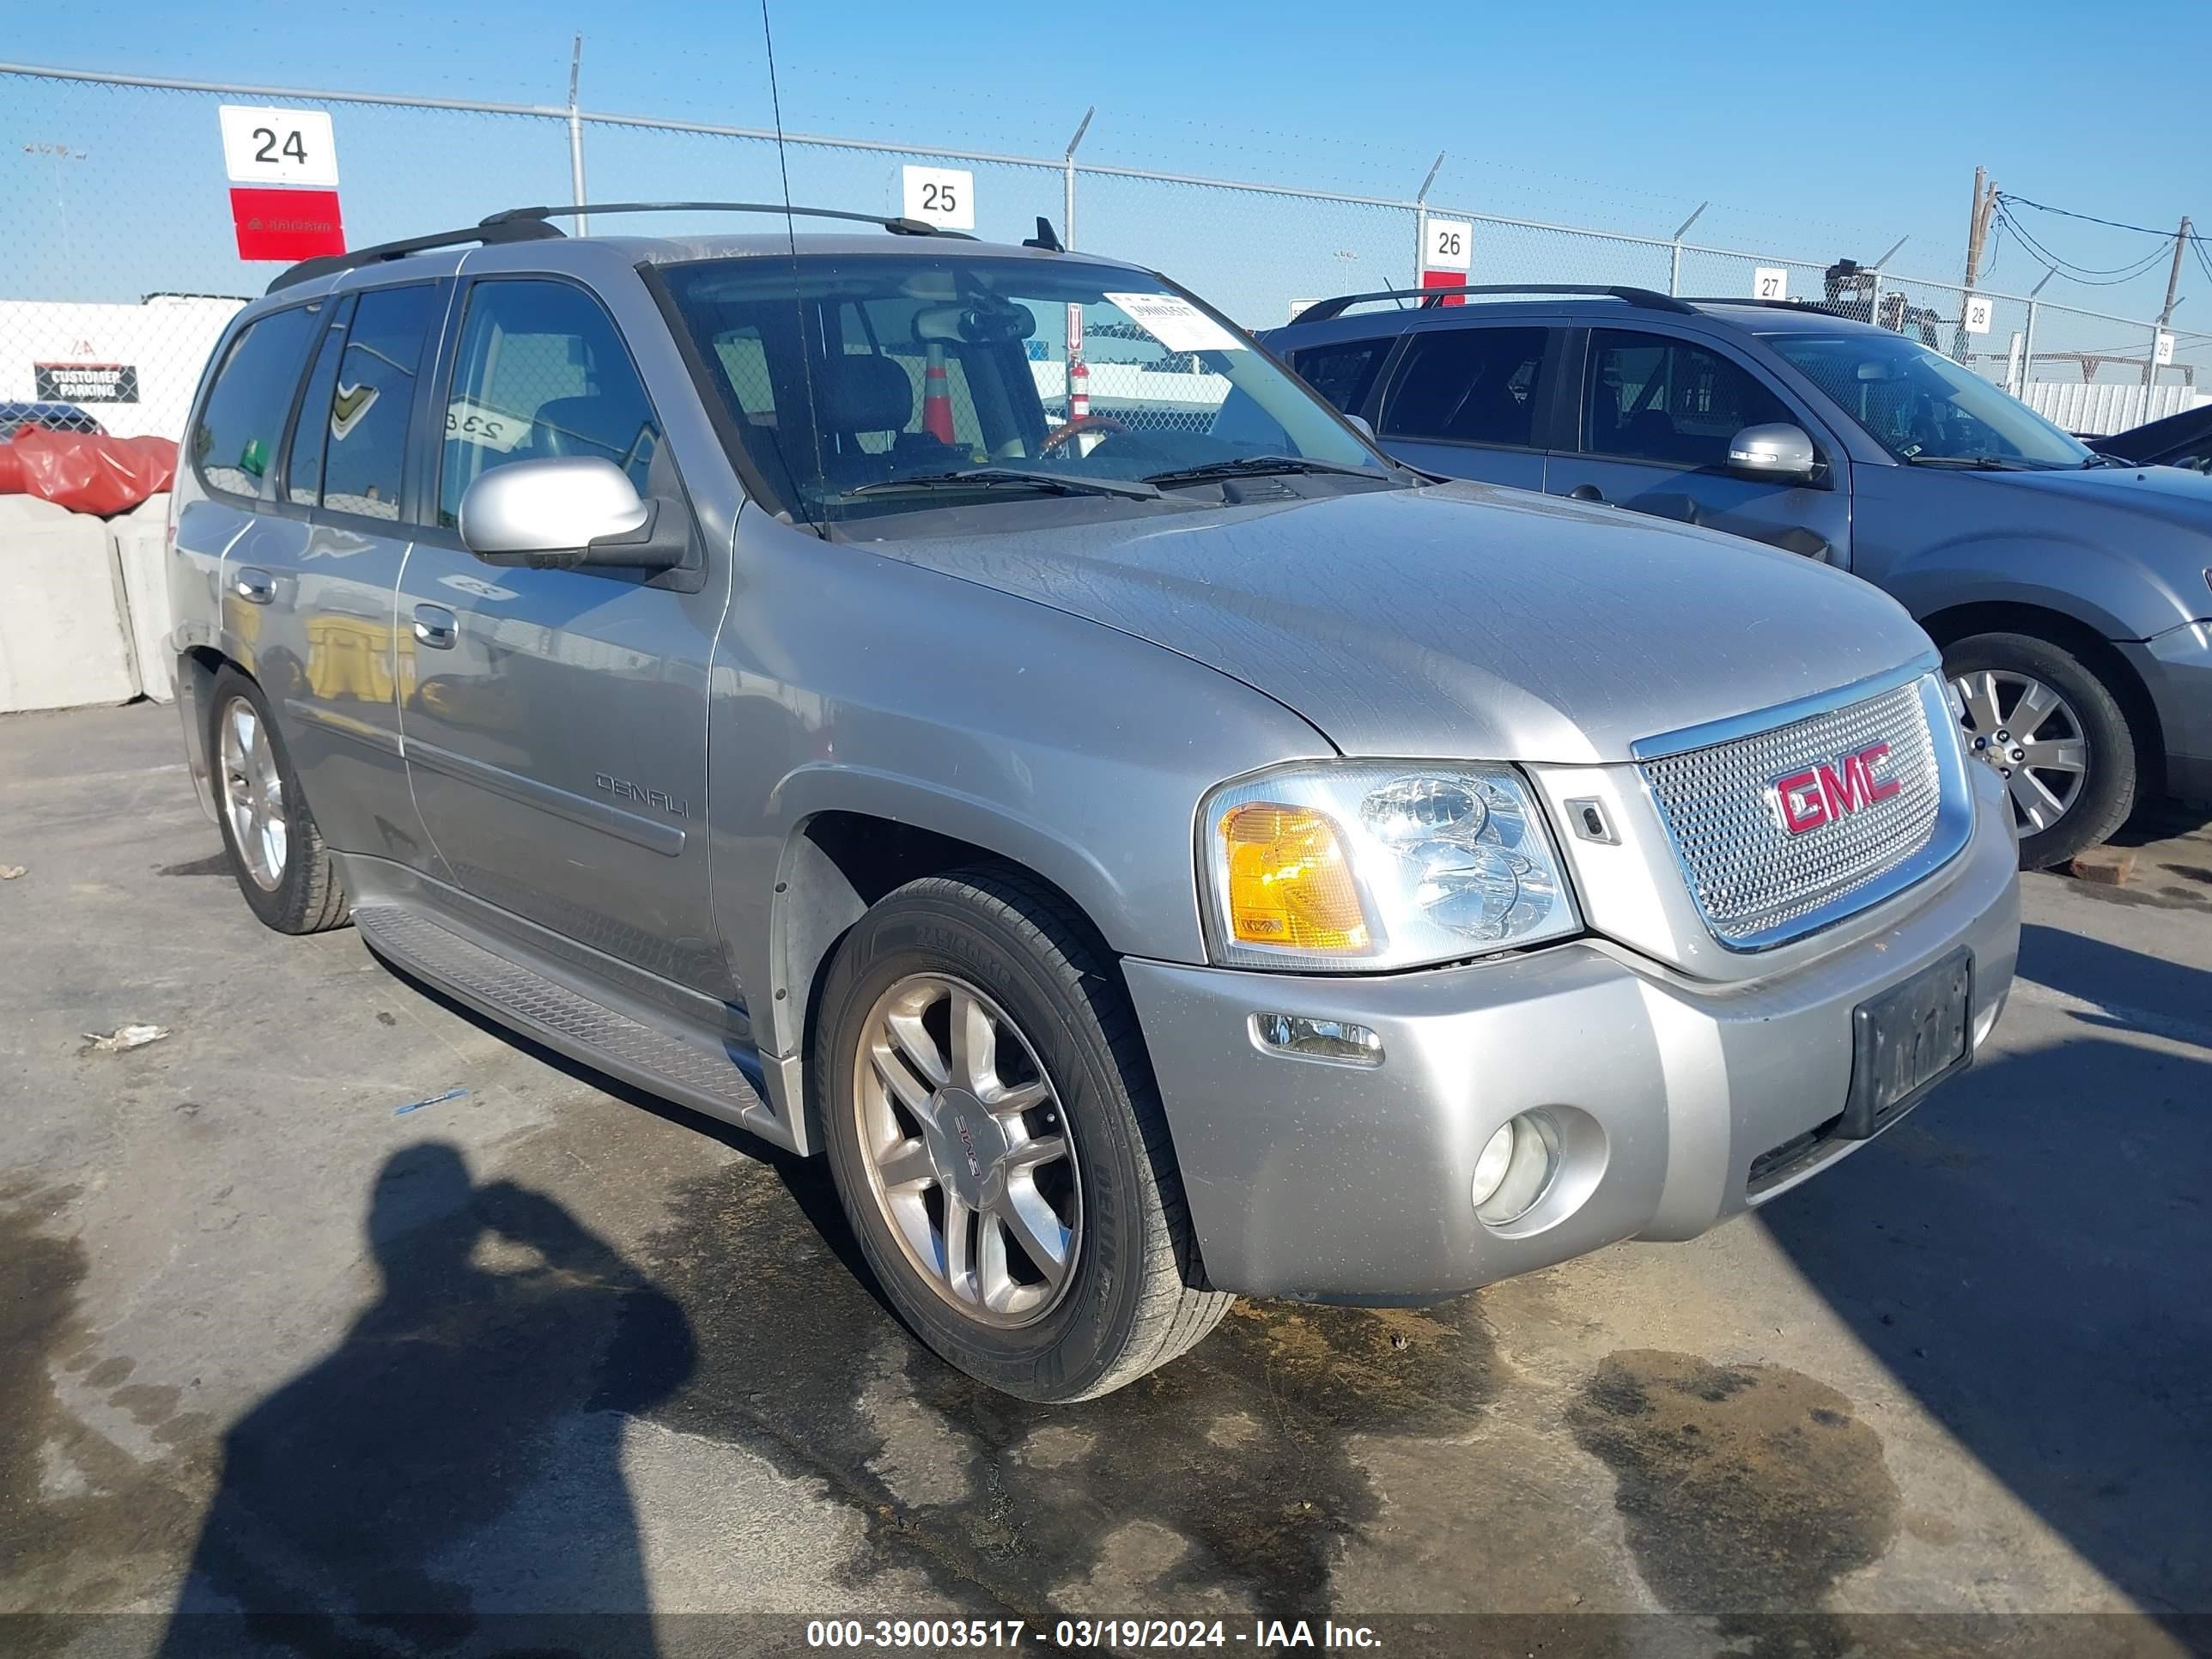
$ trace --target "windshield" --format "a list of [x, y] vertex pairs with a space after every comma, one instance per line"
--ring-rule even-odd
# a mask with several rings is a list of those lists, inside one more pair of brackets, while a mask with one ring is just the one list
[[1358, 488], [1403, 480], [1311, 393], [1224, 320], [1145, 273], [1085, 263], [936, 252], [722, 258], [665, 267], [672, 295], [749, 462], [782, 508], [816, 524], [932, 507], [1079, 494], [1123, 503], [1172, 499], [1222, 479], [1262, 471], [1312, 474], [1301, 488]]
[[1814, 382], [1892, 454], [1905, 461], [2016, 464], [2036, 467], [2081, 467], [2093, 460], [2091, 451], [1992, 384], [1942, 355], [1902, 337], [1883, 332], [1856, 331], [1833, 336], [1780, 331], [1762, 336], [1767, 343]]

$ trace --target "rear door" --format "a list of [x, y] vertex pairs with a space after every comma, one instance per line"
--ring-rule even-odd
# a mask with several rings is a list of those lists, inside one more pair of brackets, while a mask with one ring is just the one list
[[402, 688], [407, 763], [424, 824], [459, 888], [483, 903], [673, 983], [733, 1001], [738, 994], [713, 927], [708, 878], [707, 674], [727, 583], [727, 551], [709, 558], [696, 536], [690, 570], [658, 572], [491, 566], [466, 551], [457, 532], [461, 496], [475, 479], [515, 461], [563, 455], [600, 456], [624, 468], [641, 494], [692, 521], [657, 415], [615, 319], [596, 293], [574, 281], [543, 276], [483, 276], [462, 289], [440, 400], [444, 429], [424, 485], [435, 518], [420, 532], [403, 577], [399, 621], [412, 638], [414, 675]]
[[410, 798], [400, 750], [397, 687], [410, 669], [411, 657], [394, 623], [395, 593], [414, 532], [403, 494], [410, 429], [423, 418], [422, 383], [451, 288], [435, 281], [374, 288], [334, 299], [289, 436], [281, 477], [282, 511], [295, 516], [295, 556], [279, 578], [283, 605], [271, 620], [283, 629], [282, 666], [262, 674], [319, 824], [331, 846], [428, 869], [434, 866]]
[[[1552, 458], [1544, 484], [1548, 493], [1610, 503], [1664, 518], [1711, 527], [1842, 566], [1848, 565], [1850, 506], [1842, 450], [1816, 420], [1761, 374], [1715, 343], [1648, 329], [1595, 327], [1588, 331], [1573, 446]], [[1729, 440], [1745, 426], [1785, 422], [1807, 430], [1826, 468], [1811, 484], [1788, 484], [1737, 477], [1727, 469]]]
[[1414, 466], [1448, 475], [1534, 490], [1547, 484], [1545, 400], [1547, 362], [1556, 357], [1565, 331], [1540, 324], [1502, 322], [1423, 328], [1408, 335], [1383, 391], [1375, 427], [1383, 449]]

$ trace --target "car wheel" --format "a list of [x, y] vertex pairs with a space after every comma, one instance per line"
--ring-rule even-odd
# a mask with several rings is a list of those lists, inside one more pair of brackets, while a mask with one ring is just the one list
[[1945, 654], [1945, 671], [1963, 707], [1962, 726], [1968, 755], [1996, 769], [2005, 780], [2026, 870], [2057, 866], [2112, 836], [2131, 811], [2137, 785], [2134, 738], [2119, 704], [2102, 680], [2075, 655], [2045, 640], [2018, 634], [1990, 632], [1959, 641]]
[[1032, 1401], [1066, 1402], [1105, 1395], [1180, 1355], [1212, 1330], [1234, 1299], [1205, 1287], [1164, 1120], [1133, 1015], [1111, 964], [1064, 899], [1019, 873], [975, 870], [908, 883], [872, 908], [842, 943], [823, 986], [811, 1070], [834, 1181], [868, 1263], [896, 1310], [940, 1358], [991, 1387]]
[[337, 928], [349, 917], [349, 903], [258, 685], [234, 668], [219, 673], [210, 692], [207, 753], [225, 846], [240, 890], [255, 915], [271, 929], [295, 935]]

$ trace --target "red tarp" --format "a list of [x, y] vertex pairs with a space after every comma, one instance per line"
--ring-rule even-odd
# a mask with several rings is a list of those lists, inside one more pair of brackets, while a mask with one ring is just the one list
[[9, 443], [0, 444], [0, 495], [21, 494], [52, 501], [73, 511], [107, 516], [124, 512], [172, 486], [179, 445], [168, 439], [158, 437], [120, 438], [24, 427]]

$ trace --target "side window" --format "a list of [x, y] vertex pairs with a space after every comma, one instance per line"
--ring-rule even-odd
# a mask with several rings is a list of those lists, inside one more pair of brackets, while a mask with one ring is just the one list
[[709, 343], [736, 397], [738, 408], [750, 425], [773, 429], [777, 424], [775, 388], [761, 329], [756, 325], [738, 325], [714, 337]]
[[1791, 411], [1747, 370], [1705, 347], [1684, 340], [1626, 331], [1594, 330], [1590, 337], [1581, 444], [1586, 453], [1654, 461], [1687, 468], [1724, 467], [1729, 438], [1747, 425], [1796, 420]]
[[1291, 355], [1292, 369], [1327, 401], [1341, 411], [1356, 414], [1366, 399], [1392, 343], [1389, 338], [1313, 346]]
[[215, 377], [190, 434], [189, 453], [204, 482], [211, 489], [256, 499], [269, 492], [274, 457], [320, 313], [296, 307], [264, 315], [236, 336]]
[[651, 467], [661, 444], [660, 430], [632, 362], [611, 317], [592, 296], [567, 282], [491, 278], [471, 286], [447, 410], [438, 512], [440, 525], [456, 526], [461, 498], [477, 477], [512, 462], [560, 456], [597, 456], [623, 467], [641, 495], [648, 492]]
[[1381, 430], [1390, 436], [1527, 448], [1535, 447], [1535, 389], [1548, 331], [1541, 327], [1483, 327], [1428, 331], [1412, 336], [1395, 385], [1382, 413]]
[[340, 311], [326, 330], [303, 397], [288, 458], [285, 473], [288, 498], [296, 505], [313, 506], [319, 503], [328, 421], [346, 337], [346, 314]]
[[386, 520], [398, 520], [410, 416], [426, 334], [432, 320], [438, 290], [429, 284], [368, 290], [360, 295], [347, 337], [329, 409], [321, 503], [325, 509]]

